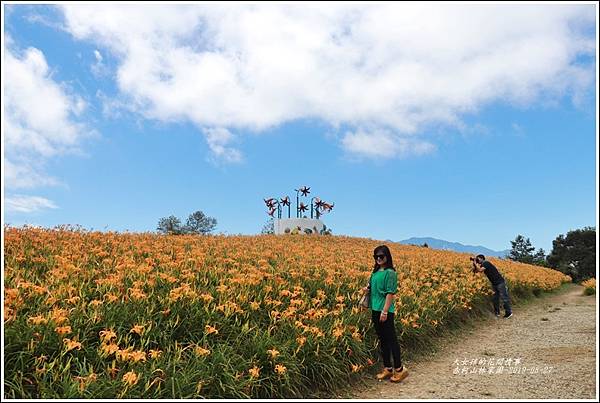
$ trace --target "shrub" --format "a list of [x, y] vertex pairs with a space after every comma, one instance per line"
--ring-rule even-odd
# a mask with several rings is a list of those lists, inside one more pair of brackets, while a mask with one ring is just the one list
[[583, 293], [585, 295], [591, 295], [595, 294], [596, 282], [595, 278], [590, 278], [590, 279], [583, 281], [581, 284], [585, 287]]

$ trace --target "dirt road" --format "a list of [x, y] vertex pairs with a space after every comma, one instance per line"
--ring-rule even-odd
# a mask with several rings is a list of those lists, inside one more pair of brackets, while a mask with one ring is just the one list
[[406, 362], [405, 366], [410, 370], [410, 375], [400, 384], [393, 384], [388, 381], [369, 380], [367, 387], [351, 393], [354, 399], [443, 399], [462, 398], [487, 399], [596, 399], [596, 296], [582, 296], [583, 287], [571, 284], [557, 294], [548, 296], [514, 309], [514, 317], [507, 319], [485, 318], [472, 330], [451, 337], [443, 341], [434, 356], [420, 358], [418, 362]]

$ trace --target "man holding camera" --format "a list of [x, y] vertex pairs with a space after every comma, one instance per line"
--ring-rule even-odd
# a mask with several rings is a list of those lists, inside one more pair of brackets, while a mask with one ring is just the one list
[[506, 284], [504, 279], [495, 266], [490, 262], [486, 260], [484, 255], [480, 254], [474, 258], [470, 256], [470, 259], [473, 263], [473, 273], [484, 272], [490, 281], [494, 292], [493, 303], [496, 317], [500, 317], [500, 299], [502, 299], [505, 312], [504, 318], [509, 318], [512, 316], [512, 312]]

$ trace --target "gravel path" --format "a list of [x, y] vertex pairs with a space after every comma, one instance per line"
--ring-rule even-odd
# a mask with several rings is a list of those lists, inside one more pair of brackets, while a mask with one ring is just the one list
[[513, 318], [505, 319], [487, 318], [478, 323], [474, 329], [443, 340], [434, 356], [421, 358], [417, 361], [404, 363], [411, 373], [401, 384], [393, 384], [387, 381], [368, 380], [366, 388], [351, 393], [355, 399], [451, 399], [455, 398], [494, 399], [597, 399], [596, 386], [596, 295], [582, 296], [583, 287], [571, 283], [557, 294], [544, 297], [523, 306], [515, 306]]

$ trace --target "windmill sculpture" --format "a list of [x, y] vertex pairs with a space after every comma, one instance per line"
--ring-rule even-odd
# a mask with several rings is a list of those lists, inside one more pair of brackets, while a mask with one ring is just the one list
[[[310, 187], [303, 186], [295, 190], [297, 195], [296, 212], [296, 218], [303, 218], [303, 213], [307, 211], [310, 206], [311, 215], [311, 219], [314, 218], [319, 219], [321, 215], [332, 210], [334, 206], [334, 203], [328, 203], [322, 200], [318, 197], [314, 197], [310, 199], [310, 205], [307, 206], [303, 201], [299, 201], [301, 196], [307, 198], [310, 193]], [[263, 199], [268, 209], [268, 215], [275, 218], [275, 213], [277, 213], [277, 218], [281, 219], [283, 206], [288, 206], [288, 218], [291, 218], [291, 205], [289, 196], [286, 196], [280, 199], [274, 198]]]

